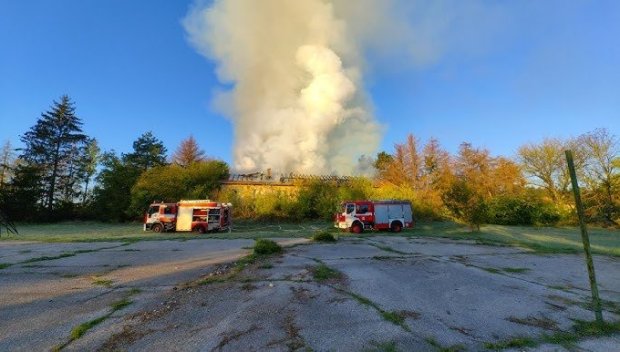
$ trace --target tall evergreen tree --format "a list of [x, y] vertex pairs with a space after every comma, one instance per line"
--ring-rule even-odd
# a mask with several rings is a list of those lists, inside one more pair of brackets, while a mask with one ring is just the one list
[[156, 138], [150, 130], [140, 136], [137, 140], [133, 142], [133, 152], [129, 154], [123, 155], [123, 160], [143, 171], [145, 171], [155, 166], [162, 166], [166, 164], [166, 156], [167, 150], [164, 145], [163, 142]]
[[78, 150], [86, 140], [86, 136], [82, 132], [82, 120], [75, 115], [75, 108], [69, 97], [64, 94], [59, 102], [55, 101], [49, 111], [42, 113], [41, 117], [33, 127], [20, 138], [25, 147], [20, 158], [31, 165], [35, 165], [41, 170], [43, 193], [43, 206], [51, 211], [58, 200], [74, 195], [69, 188], [74, 186], [76, 173], [75, 165], [82, 156]]

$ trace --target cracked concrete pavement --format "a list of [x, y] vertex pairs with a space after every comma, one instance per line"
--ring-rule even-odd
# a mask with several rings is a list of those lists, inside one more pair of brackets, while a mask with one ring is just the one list
[[[230, 270], [231, 265], [221, 264], [245, 256], [253, 240], [146, 241], [127, 245], [122, 243], [54, 244], [0, 242], [0, 262], [15, 264], [0, 271], [0, 350], [46, 350], [67, 342], [72, 327], [107, 314], [113, 302], [128, 296], [132, 288], [141, 290], [131, 297], [132, 304], [113, 313], [78, 339], [66, 345], [64, 350], [131, 350], [219, 351], [258, 350], [291, 351], [346, 351], [383, 350], [394, 347], [398, 350], [435, 351], [442, 347], [475, 351], [484, 350], [484, 343], [504, 341], [517, 337], [536, 337], [570, 329], [574, 319], [592, 320], [593, 314], [585, 308], [590, 295], [583, 256], [566, 254], [542, 255], [516, 248], [478, 245], [472, 242], [379, 235], [362, 238], [342, 238], [335, 244], [309, 244], [288, 248], [283, 254], [257, 261], [233, 277], [205, 285], [197, 284], [204, 278]], [[605, 318], [620, 320], [620, 259], [612, 257], [594, 256], [601, 295], [606, 302]], [[620, 336], [584, 340], [573, 348], [584, 351], [607, 351], [620, 348]], [[340, 277], [318, 281], [313, 276], [313, 270], [321, 263], [341, 273]], [[31, 259], [90, 250], [67, 257], [26, 263]], [[541, 345], [531, 350], [565, 351], [560, 345]], [[105, 280], [106, 285], [94, 284], [98, 280]]]

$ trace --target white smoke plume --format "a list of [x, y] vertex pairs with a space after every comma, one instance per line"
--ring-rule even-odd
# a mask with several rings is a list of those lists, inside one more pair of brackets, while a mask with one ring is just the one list
[[[270, 168], [278, 172], [349, 175], [358, 172], [357, 164], [361, 156], [375, 154], [381, 138], [381, 128], [373, 116], [362, 87], [362, 38], [359, 24], [352, 24], [350, 7], [357, 1], [341, 0], [216, 0], [211, 3], [196, 3], [184, 21], [189, 40], [201, 53], [217, 62], [219, 80], [233, 85], [228, 95], [218, 100], [227, 102], [226, 110], [232, 119], [235, 131], [234, 154], [234, 169], [244, 172]], [[384, 11], [380, 1], [366, 1], [365, 11]]]
[[490, 4], [482, 0], [218, 0], [210, 1], [196, 0], [183, 22], [190, 42], [200, 53], [218, 63], [218, 79], [232, 88], [216, 97], [216, 105], [232, 119], [235, 131], [234, 154], [234, 169], [241, 171], [257, 171], [271, 168], [276, 172], [285, 172], [346, 175], [366, 172], [370, 156], [375, 155], [383, 130], [377, 122], [364, 92], [362, 75], [368, 68], [364, 59], [367, 55], [383, 69], [406, 66], [422, 69], [432, 65], [446, 55], [469, 57], [480, 55], [501, 43], [496, 34], [504, 32], [509, 14], [515, 11], [508, 3]]

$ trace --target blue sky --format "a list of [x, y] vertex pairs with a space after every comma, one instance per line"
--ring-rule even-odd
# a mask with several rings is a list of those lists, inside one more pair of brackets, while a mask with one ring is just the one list
[[[443, 26], [426, 30], [419, 35], [433, 46], [433, 57], [421, 62], [411, 62], [369, 53], [366, 87], [378, 120], [385, 127], [382, 149], [391, 151], [394, 143], [404, 141], [408, 132], [425, 139], [434, 136], [452, 153], [463, 140], [488, 148], [495, 154], [511, 156], [523, 143], [540, 141], [544, 137], [567, 137], [603, 127], [620, 136], [620, 1], [497, 1], [471, 0], [431, 2], [423, 1], [408, 14], [412, 22], [441, 22]], [[173, 151], [182, 139], [193, 134], [207, 154], [230, 162], [233, 133], [230, 121], [211, 108], [212, 95], [220, 88], [214, 73], [215, 64], [203, 58], [187, 42], [181, 22], [192, 1], [144, 0], [91, 0], [0, 0], [0, 142], [7, 140], [18, 146], [20, 137], [55, 100], [67, 93], [75, 103], [86, 133], [97, 138], [104, 149], [127, 152], [140, 133], [151, 130]]]

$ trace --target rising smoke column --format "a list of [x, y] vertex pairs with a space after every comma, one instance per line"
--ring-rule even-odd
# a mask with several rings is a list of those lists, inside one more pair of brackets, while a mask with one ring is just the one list
[[[218, 77], [222, 82], [231, 84], [232, 90], [217, 99], [232, 119], [235, 131], [234, 154], [234, 168], [241, 172], [271, 169], [278, 172], [325, 174], [335, 173], [344, 175], [358, 173], [358, 158], [376, 153], [382, 131], [372, 115], [362, 89], [362, 57], [359, 39], [349, 25], [347, 0], [215, 0], [212, 4], [196, 3], [184, 21], [189, 40], [203, 55], [216, 61], [218, 65]], [[375, 2], [363, 1], [370, 7]]]

